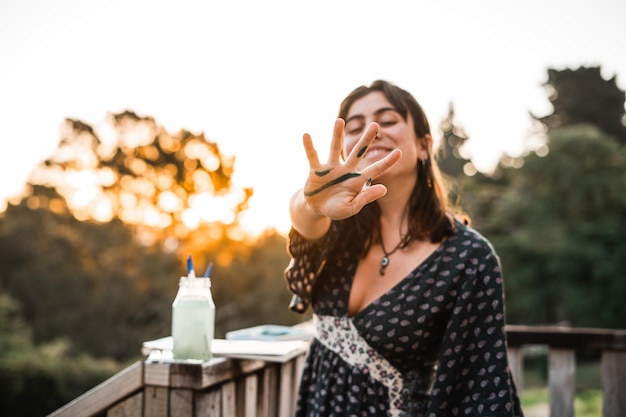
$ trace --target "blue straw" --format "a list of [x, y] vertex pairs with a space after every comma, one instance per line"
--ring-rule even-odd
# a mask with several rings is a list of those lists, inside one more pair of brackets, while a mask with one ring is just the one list
[[187, 259], [187, 263], [188, 277], [189, 277], [193, 276], [195, 279], [195, 273], [192, 260], [192, 256], [190, 254]]
[[212, 261], [211, 263], [209, 263], [205, 272], [204, 277], [206, 278], [210, 277], [210, 275], [213, 265]]

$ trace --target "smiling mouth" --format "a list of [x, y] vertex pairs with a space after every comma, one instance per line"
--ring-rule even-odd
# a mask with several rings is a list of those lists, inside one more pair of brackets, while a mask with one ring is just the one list
[[363, 156], [366, 158], [374, 158], [379, 159], [387, 155], [390, 151], [390, 150], [386, 148], [376, 147], [375, 148], [371, 148], [367, 150], [366, 154]]

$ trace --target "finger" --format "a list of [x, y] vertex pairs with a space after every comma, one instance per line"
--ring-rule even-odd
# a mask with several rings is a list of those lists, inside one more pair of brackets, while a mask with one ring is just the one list
[[360, 193], [356, 195], [352, 201], [353, 210], [353, 214], [357, 213], [366, 205], [384, 196], [387, 192], [387, 188], [382, 184], [375, 184], [370, 187], [364, 188]]
[[380, 128], [378, 124], [372, 121], [367, 127], [365, 131], [354, 147], [351, 151], [346, 160], [346, 165], [357, 167], [360, 161], [366, 154], [368, 148], [375, 138]]
[[382, 159], [365, 168], [361, 172], [365, 178], [376, 178], [393, 165], [401, 158], [402, 152], [398, 149], [396, 149]]
[[343, 144], [343, 138], [345, 125], [345, 121], [341, 118], [337, 118], [335, 122], [333, 130], [333, 134], [328, 161], [329, 164], [336, 165], [340, 163], [341, 152]]
[[311, 136], [307, 132], [303, 136], [303, 143], [305, 150], [308, 162], [311, 169], [318, 167], [320, 164], [318, 154], [313, 144]]

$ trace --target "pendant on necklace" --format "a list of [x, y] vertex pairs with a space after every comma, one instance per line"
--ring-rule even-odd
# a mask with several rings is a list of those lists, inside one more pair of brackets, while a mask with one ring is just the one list
[[385, 270], [389, 263], [389, 257], [386, 255], [384, 255], [381, 259], [379, 273], [381, 276], [385, 274]]

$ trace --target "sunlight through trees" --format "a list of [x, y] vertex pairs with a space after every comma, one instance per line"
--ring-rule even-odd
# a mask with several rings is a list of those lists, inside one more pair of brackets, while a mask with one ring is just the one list
[[109, 117], [109, 127], [102, 136], [91, 126], [78, 120], [66, 119], [62, 137], [55, 154], [35, 168], [31, 179], [32, 183], [53, 187], [65, 198], [72, 213], [79, 221], [88, 219], [104, 222], [117, 218], [142, 230], [142, 237], [152, 242], [174, 236], [183, 240], [194, 230], [207, 224], [220, 223], [226, 227], [220, 228], [233, 237], [245, 235], [239, 228], [238, 220], [252, 194], [252, 188], [233, 188], [231, 181], [235, 158], [221, 153], [217, 144], [206, 139], [203, 133], [197, 134], [184, 130], [174, 134], [167, 132], [151, 117], [139, 116], [129, 110]]

